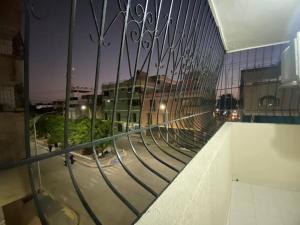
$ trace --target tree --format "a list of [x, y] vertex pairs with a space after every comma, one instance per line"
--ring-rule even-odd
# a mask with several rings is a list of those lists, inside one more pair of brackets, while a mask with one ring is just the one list
[[[39, 120], [37, 124], [36, 123], [37, 133], [38, 137], [44, 137], [48, 139], [48, 144], [63, 143], [64, 141], [64, 116], [60, 115], [47, 115]], [[69, 120], [69, 138], [70, 144], [74, 145], [89, 142], [91, 141], [91, 121], [88, 117], [84, 117], [76, 120]], [[96, 118], [95, 125], [95, 132], [94, 139], [100, 139], [109, 136], [110, 132], [110, 128], [111, 122], [109, 121], [104, 121]], [[95, 145], [97, 152], [102, 152], [107, 147], [111, 145], [111, 142], [102, 143]], [[91, 154], [92, 152], [92, 148], [86, 148], [86, 153]]]
[[64, 117], [61, 115], [47, 115], [40, 119], [36, 124], [37, 133], [38, 137], [43, 137], [47, 138], [49, 144], [59, 143], [63, 143], [64, 131]]
[[[70, 140], [72, 144], [79, 144], [91, 141], [91, 121], [90, 119], [85, 117], [77, 120], [73, 122], [70, 126]], [[98, 119], [96, 119], [95, 124], [95, 130], [94, 139], [100, 139], [109, 136], [110, 132], [110, 123], [109, 121], [105, 121]], [[111, 145], [111, 142], [106, 142], [95, 145], [97, 153], [99, 152], [103, 152], [103, 150], [107, 147]], [[92, 154], [92, 148], [87, 148], [85, 149], [88, 154]]]
[[217, 101], [217, 108], [221, 111], [236, 109], [237, 109], [238, 100], [237, 99], [232, 96], [234, 95], [228, 94], [223, 94], [225, 95], [221, 95]]

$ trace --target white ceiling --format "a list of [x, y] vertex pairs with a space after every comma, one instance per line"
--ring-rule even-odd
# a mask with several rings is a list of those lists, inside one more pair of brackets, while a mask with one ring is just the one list
[[216, 21], [219, 27], [225, 47], [228, 52], [233, 51], [271, 45], [288, 41], [293, 37], [296, 31], [300, 31], [300, 0], [209, 0], [210, 5]]

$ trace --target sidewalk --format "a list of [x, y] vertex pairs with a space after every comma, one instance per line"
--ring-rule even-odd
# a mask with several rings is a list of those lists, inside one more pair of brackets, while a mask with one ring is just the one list
[[[80, 154], [75, 152], [71, 152], [72, 155], [74, 155], [75, 162], [77, 162], [83, 165], [93, 168], [97, 168], [97, 166], [95, 160], [91, 157], [83, 155]], [[117, 164], [119, 164], [119, 162], [116, 156], [116, 155], [112, 154], [114, 155], [107, 156], [103, 158], [99, 158], [100, 162], [102, 167], [108, 167], [113, 166]], [[125, 150], [123, 150], [120, 154], [122, 159], [126, 159], [127, 154]]]
[[[38, 197], [42, 207], [46, 218], [49, 223], [49, 224], [70, 225], [78, 225], [79, 223], [79, 216], [74, 210], [58, 201], [53, 198], [47, 193], [44, 191], [40, 193], [38, 193]], [[2, 209], [0, 209], [0, 225], [5, 225], [4, 215], [3, 214]], [[32, 202], [33, 200], [32, 199], [28, 202]]]
[[72, 209], [68, 206], [67, 206], [56, 200], [47, 193], [45, 192], [41, 192], [43, 193], [39, 193], [39, 199], [44, 211], [46, 217], [49, 224], [70, 225], [78, 225], [79, 223], [79, 215]]
[[[91, 168], [97, 168], [97, 166], [95, 160], [90, 156], [84, 155], [74, 152], [69, 153], [72, 154], [74, 157], [75, 162]], [[117, 155], [112, 154], [103, 158], [99, 158], [100, 162], [102, 167], [106, 167], [113, 166], [117, 164], [119, 164], [119, 162], [116, 156]], [[41, 144], [44, 142], [38, 140], [38, 145], [39, 149], [44, 151], [45, 152], [49, 152], [49, 148]], [[127, 154], [127, 153], [123, 148], [121, 152], [120, 151], [121, 158], [126, 160]], [[63, 154], [61, 157], [64, 158]], [[55, 151], [55, 150], [56, 149], [52, 150]]]

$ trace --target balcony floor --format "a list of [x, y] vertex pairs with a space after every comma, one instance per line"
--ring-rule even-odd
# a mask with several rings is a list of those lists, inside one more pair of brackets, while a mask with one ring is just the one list
[[300, 192], [295, 192], [261, 186], [253, 185], [241, 182], [233, 182], [232, 186], [231, 207], [228, 225], [300, 225]]

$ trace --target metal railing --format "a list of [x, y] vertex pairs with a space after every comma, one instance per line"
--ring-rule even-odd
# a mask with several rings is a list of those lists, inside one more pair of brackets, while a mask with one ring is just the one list
[[[78, 11], [77, 0], [71, 0], [69, 18], [68, 48], [67, 53], [65, 106], [64, 119], [64, 138], [63, 149], [37, 155], [31, 155], [30, 139], [30, 101], [29, 90], [30, 68], [30, 54], [31, 22], [36, 17], [30, 1], [25, 1], [25, 18], [24, 41], [25, 45], [24, 82], [25, 104], [25, 142], [26, 158], [17, 162], [0, 165], [0, 171], [26, 165], [28, 170], [32, 192], [40, 219], [43, 224], [48, 224], [40, 202], [34, 180], [33, 165], [38, 162], [64, 154], [67, 168], [74, 188], [83, 206], [95, 224], [102, 224], [100, 216], [95, 213], [79, 186], [70, 161], [70, 153], [83, 148], [91, 148], [98, 171], [109, 188], [131, 211], [135, 216], [134, 222], [143, 214], [152, 203], [141, 211], [123, 194], [117, 188], [106, 173], [96, 151], [97, 144], [111, 142], [113, 151], [120, 165], [130, 178], [154, 197], [154, 201], [161, 193], [146, 183], [131, 170], [123, 160], [116, 140], [121, 137], [126, 137], [131, 148], [130, 150], [137, 161], [142, 164], [143, 168], [169, 185], [174, 178], [170, 178], [149, 164], [140, 154], [137, 150], [133, 136], [138, 138], [151, 158], [172, 171], [177, 175], [216, 131], [220, 124], [216, 124], [212, 115], [215, 104], [217, 82], [223, 65], [224, 49], [219, 33], [207, 0], [172, 0], [116, 1], [117, 10], [114, 15], [111, 6], [111, 1], [104, 0], [100, 1], [90, 0], [90, 14], [93, 19], [96, 34], [90, 35], [97, 51], [94, 80], [93, 97], [93, 102], [91, 110], [91, 121], [90, 142], [75, 145], [71, 145], [69, 140], [70, 134], [69, 120], [70, 100], [71, 96], [74, 50], [74, 42]], [[114, 98], [113, 103], [111, 125], [111, 135], [100, 139], [95, 138], [97, 102], [102, 71], [104, 55], [102, 51], [114, 45], [119, 46], [115, 64]], [[120, 82], [125, 66], [132, 82], [128, 108], [125, 132], [117, 133], [115, 127], [117, 116]], [[138, 70], [145, 71], [146, 75], [139, 112], [139, 129], [129, 130], [132, 113]], [[121, 31], [120, 42], [109, 42], [110, 33], [116, 27]], [[156, 75], [156, 81], [153, 89], [147, 90], [150, 75]], [[159, 75], [165, 74], [163, 84], [158, 84]], [[144, 115], [149, 115], [148, 125], [142, 123]], [[151, 99], [150, 110], [146, 110], [145, 104], [150, 104], [146, 99]], [[147, 145], [147, 140], [153, 142], [153, 146]], [[166, 161], [165, 156], [171, 159]]]
[[258, 48], [240, 51], [226, 54], [223, 67], [217, 89], [217, 102], [216, 111], [220, 114], [227, 112], [237, 111], [240, 115], [241, 119], [255, 121], [255, 117], [275, 117], [274, 122], [282, 120], [275, 118], [286, 117], [295, 118], [300, 116], [300, 90], [299, 86], [286, 88], [281, 85], [281, 54], [289, 43], [281, 44]]

